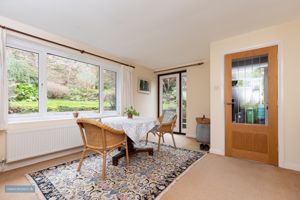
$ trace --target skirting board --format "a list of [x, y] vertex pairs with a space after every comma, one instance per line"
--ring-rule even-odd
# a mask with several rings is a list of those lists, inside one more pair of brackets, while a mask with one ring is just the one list
[[221, 155], [225, 156], [223, 155], [225, 155], [224, 150], [219, 149], [215, 148], [210, 147], [212, 148], [210, 148], [210, 153]]
[[187, 139], [188, 138], [196, 139], [196, 136], [192, 135], [186, 135]]
[[30, 165], [45, 161], [61, 157], [68, 155], [69, 155], [80, 152], [82, 151], [82, 147], [78, 147], [67, 150], [58, 152], [49, 154], [48, 155], [40, 156], [35, 158], [27, 159], [26, 160], [9, 163], [7, 163], [3, 171], [7, 171]]
[[299, 171], [300, 171], [300, 164], [290, 163], [283, 163], [282, 166], [279, 167], [292, 170]]
[[[290, 163], [283, 163], [278, 165], [280, 166], [278, 167], [291, 170], [300, 171], [300, 164]], [[219, 155], [225, 156], [225, 155], [224, 151], [219, 149], [213, 148], [211, 148], [210, 150], [210, 154], [211, 153]]]

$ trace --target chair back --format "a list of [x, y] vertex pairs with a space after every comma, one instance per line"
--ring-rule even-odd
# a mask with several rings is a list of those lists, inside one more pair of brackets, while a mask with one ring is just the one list
[[176, 113], [176, 112], [169, 111], [165, 111], [163, 115], [161, 123], [171, 123], [176, 116], [177, 118]]
[[173, 130], [176, 125], [177, 116], [175, 112], [167, 111], [163, 114], [163, 115], [159, 117], [160, 127], [158, 128], [160, 131], [169, 132], [173, 132]]
[[172, 133], [174, 128], [175, 128], [177, 119], [177, 116], [176, 113], [172, 119], [172, 128], [171, 126]]
[[112, 128], [98, 121], [90, 119], [82, 118], [81, 118], [77, 120], [77, 123], [80, 129], [81, 134], [84, 145], [89, 148], [101, 150], [113, 148], [125, 142], [127, 137], [126, 134], [122, 131], [120, 131]]

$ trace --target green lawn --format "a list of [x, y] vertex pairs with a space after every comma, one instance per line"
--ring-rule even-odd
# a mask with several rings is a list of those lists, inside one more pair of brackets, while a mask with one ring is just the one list
[[163, 104], [163, 110], [165, 110], [176, 109], [177, 107], [177, 103], [175, 102], [167, 102], [169, 103], [165, 102]]
[[97, 111], [99, 107], [99, 102], [97, 101], [79, 101], [61, 100], [55, 100], [49, 99], [47, 102], [47, 108], [48, 112], [58, 112], [77, 111]]
[[[99, 106], [99, 102], [97, 101], [73, 101], [61, 99], [56, 100], [52, 99], [48, 99], [47, 104], [48, 113], [49, 112], [58, 112], [79, 111], [98, 111]], [[15, 101], [14, 101], [9, 103], [9, 110], [14, 113], [25, 113], [38, 112], [38, 102]], [[104, 106], [109, 103], [108, 102], [104, 102]]]

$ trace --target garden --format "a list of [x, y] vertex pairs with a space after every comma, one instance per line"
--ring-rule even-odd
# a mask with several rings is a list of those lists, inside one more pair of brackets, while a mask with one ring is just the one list
[[[46, 82], [47, 86], [47, 111], [51, 112], [93, 111], [99, 111], [99, 67], [94, 65], [73, 60], [49, 54], [47, 57], [47, 78]], [[39, 65], [38, 54], [9, 47], [7, 53], [9, 93], [9, 113], [33, 113], [39, 111]], [[116, 73], [108, 70], [103, 70], [103, 94], [104, 98], [103, 107], [104, 110], [116, 110]]]

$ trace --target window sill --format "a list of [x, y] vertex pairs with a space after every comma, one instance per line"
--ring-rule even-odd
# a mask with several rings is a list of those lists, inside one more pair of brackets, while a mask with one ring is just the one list
[[[25, 123], [47, 122], [51, 122], [69, 120], [75, 120], [77, 119], [73, 117], [72, 113], [69, 113], [65, 114], [51, 114], [43, 116], [37, 115], [17, 116], [9, 117], [8, 125], [20, 124]], [[109, 113], [100, 115], [99, 113], [81, 113], [79, 114], [79, 118], [86, 118], [97, 119], [105, 117], [112, 117], [119, 116], [119, 114], [114, 112], [115, 113]]]

